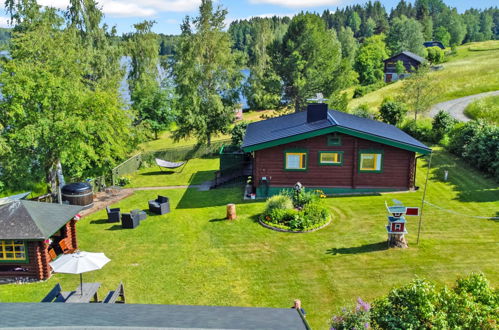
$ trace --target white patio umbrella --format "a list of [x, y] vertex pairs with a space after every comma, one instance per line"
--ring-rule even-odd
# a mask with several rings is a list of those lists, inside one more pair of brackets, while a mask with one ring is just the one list
[[94, 253], [81, 251], [75, 253], [62, 255], [55, 260], [49, 263], [53, 270], [58, 273], [80, 274], [80, 282], [81, 294], [83, 294], [82, 289], [82, 273], [100, 269], [111, 260], [105, 256], [104, 253]]

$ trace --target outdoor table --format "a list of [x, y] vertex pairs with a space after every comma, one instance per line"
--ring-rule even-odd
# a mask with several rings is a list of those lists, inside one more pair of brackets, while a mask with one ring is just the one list
[[140, 221], [145, 220], [147, 218], [147, 214], [143, 210], [137, 209], [135, 209], [130, 212], [133, 215], [137, 215], [139, 220]]
[[82, 286], [78, 286], [65, 301], [65, 303], [89, 303], [93, 299], [95, 303], [98, 301], [98, 297], [97, 292], [101, 284], [102, 283], [83, 283]]

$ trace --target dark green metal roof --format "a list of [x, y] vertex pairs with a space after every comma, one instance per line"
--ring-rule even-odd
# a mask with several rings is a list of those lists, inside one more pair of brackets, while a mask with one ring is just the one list
[[244, 151], [249, 152], [297, 141], [312, 137], [336, 132], [342, 133], [412, 151], [427, 154], [431, 153], [431, 149], [422, 143], [393, 125], [388, 124], [374, 120], [359, 117], [349, 114], [333, 110], [328, 110], [327, 119], [311, 122], [307, 122], [307, 111], [299, 112], [265, 120], [252, 123], [248, 125], [242, 146]]
[[23, 200], [17, 200], [1, 205], [0, 206], [0, 239], [4, 240], [11, 239], [31, 239], [40, 240], [48, 238], [62, 227], [84, 208], [82, 206], [66, 205], [38, 202]]
[[73, 329], [107, 329], [111, 328], [158, 329], [271, 329], [302, 330], [307, 329], [303, 321], [296, 310], [291, 308], [261, 308], [239, 307], [205, 306], [159, 305], [133, 304], [83, 304], [47, 303], [0, 303], [1, 316], [0, 321], [0, 328], [44, 328]]

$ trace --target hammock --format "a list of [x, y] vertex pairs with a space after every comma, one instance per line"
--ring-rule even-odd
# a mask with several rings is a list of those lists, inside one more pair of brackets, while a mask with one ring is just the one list
[[185, 162], [171, 162], [156, 158], [155, 159], [156, 164], [161, 168], [159, 169], [163, 168], [174, 169], [179, 167], [185, 164]]

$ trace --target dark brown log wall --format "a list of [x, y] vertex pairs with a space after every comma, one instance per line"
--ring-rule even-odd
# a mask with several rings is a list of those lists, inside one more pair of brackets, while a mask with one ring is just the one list
[[[268, 177], [271, 186], [292, 186], [298, 181], [306, 186], [315, 187], [360, 188], [385, 188], [408, 189], [413, 187], [414, 163], [415, 152], [413, 152], [343, 134], [338, 134], [341, 138], [341, 146], [327, 146], [327, 135], [320, 136], [270, 148], [254, 152], [254, 176], [255, 187], [259, 186], [261, 177]], [[363, 173], [358, 171], [358, 164], [359, 160], [358, 153], [360, 149], [374, 149], [383, 151], [383, 157], [382, 164], [384, 170], [380, 173]], [[308, 150], [307, 171], [284, 171], [285, 150], [294, 148]], [[343, 151], [343, 165], [337, 166], [319, 165], [319, 151]]]
[[[19, 267], [25, 269], [25, 271], [0, 271], [0, 277], [26, 277], [35, 278], [39, 280], [44, 280], [50, 278], [52, 270], [48, 262], [52, 261], [48, 253], [49, 245], [43, 241], [27, 241], [26, 245], [29, 263], [0, 263], [3, 269]], [[67, 223], [63, 229], [65, 235], [65, 239], [69, 249], [78, 249], [76, 230], [76, 220], [72, 220]]]

